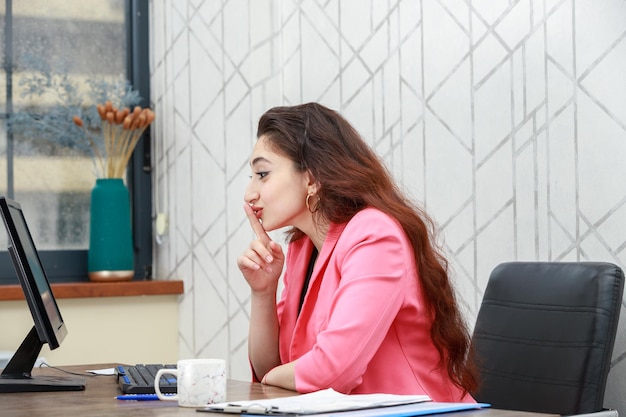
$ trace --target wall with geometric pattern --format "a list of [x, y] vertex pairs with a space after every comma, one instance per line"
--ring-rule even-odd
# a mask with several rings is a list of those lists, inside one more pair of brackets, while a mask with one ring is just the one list
[[[253, 238], [242, 209], [244, 191], [249, 175], [248, 161], [259, 116], [271, 106], [318, 101], [343, 113], [384, 159], [400, 183], [438, 221], [468, 322], [474, 322], [488, 275], [499, 262], [514, 260], [610, 261], [626, 268], [626, 0], [387, 0], [151, 0], [151, 67], [152, 103], [157, 115], [154, 128], [154, 211], [168, 216], [168, 227], [155, 241], [155, 267], [158, 278], [184, 280], [186, 293], [180, 299], [179, 357], [228, 357], [231, 378], [249, 379], [246, 345], [250, 293], [236, 266], [236, 258]], [[605, 403], [626, 414], [626, 320], [622, 316]]]

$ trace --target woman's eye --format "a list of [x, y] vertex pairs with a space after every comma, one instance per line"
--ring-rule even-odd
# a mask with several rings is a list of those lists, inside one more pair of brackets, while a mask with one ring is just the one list
[[268, 172], [266, 171], [262, 171], [260, 172], [256, 172], [256, 176], [257, 174], [259, 178], [262, 179], [268, 175]]

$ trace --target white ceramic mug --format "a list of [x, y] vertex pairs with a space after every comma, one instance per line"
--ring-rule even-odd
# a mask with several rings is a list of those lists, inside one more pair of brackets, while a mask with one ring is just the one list
[[[177, 369], [159, 369], [155, 377], [155, 390], [159, 399], [170, 401], [178, 401], [178, 405], [182, 407], [202, 407], [211, 403], [225, 402], [226, 390], [226, 362], [222, 359], [185, 359], [177, 361]], [[177, 379], [177, 394], [173, 395], [166, 395], [161, 393], [158, 382], [162, 376], [168, 374], [175, 375]]]

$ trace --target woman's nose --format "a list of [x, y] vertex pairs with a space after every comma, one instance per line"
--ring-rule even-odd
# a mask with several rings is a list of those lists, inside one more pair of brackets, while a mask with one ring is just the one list
[[252, 189], [251, 185], [249, 184], [246, 189], [244, 196], [244, 201], [250, 205], [253, 205], [258, 199], [258, 193]]

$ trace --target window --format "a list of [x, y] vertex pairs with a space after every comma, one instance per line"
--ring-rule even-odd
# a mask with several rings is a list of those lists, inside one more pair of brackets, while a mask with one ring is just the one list
[[[52, 114], [69, 93], [64, 89], [59, 96], [45, 94], [35, 98], [26, 92], [57, 82], [66, 82], [79, 88], [72, 93], [80, 93], [91, 85], [89, 80], [127, 80], [142, 98], [140, 105], [144, 108], [150, 104], [148, 54], [148, 2], [139, 0], [40, 0], [18, 1], [6, 0], [0, 5], [3, 65], [0, 84], [0, 193], [19, 202], [24, 210], [30, 229], [51, 282], [87, 281], [87, 252], [89, 244], [89, 217], [90, 195], [96, 176], [89, 147], [63, 135], [29, 134], [18, 129], [8, 129], [9, 122], [34, 109], [37, 114]], [[152, 261], [151, 212], [150, 134], [148, 129], [135, 149], [126, 174], [126, 183], [130, 191], [135, 252], [135, 279], [150, 278]], [[0, 227], [0, 284], [18, 283], [6, 247], [7, 238], [4, 227]]]

